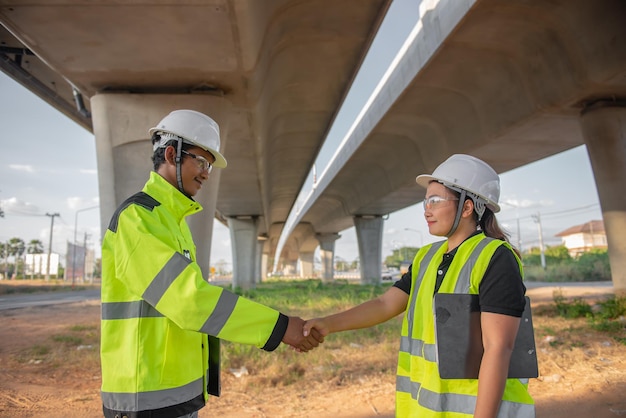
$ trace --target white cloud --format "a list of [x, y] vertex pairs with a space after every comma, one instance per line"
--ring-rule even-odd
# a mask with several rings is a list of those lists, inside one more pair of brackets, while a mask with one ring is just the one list
[[97, 174], [97, 170], [93, 169], [81, 169], [78, 171], [82, 174], [96, 175]]
[[9, 168], [13, 170], [26, 172], [30, 173], [34, 173], [35, 171], [32, 166], [28, 165], [13, 164], [9, 164]]
[[41, 210], [37, 206], [27, 202], [22, 201], [17, 198], [13, 197], [8, 199], [1, 201], [1, 205], [4, 211], [8, 213], [20, 214], [31, 215], [41, 215]]
[[88, 199], [81, 197], [70, 197], [66, 199], [67, 207], [72, 210], [77, 211], [75, 210], [80, 210], [91, 207], [98, 206], [99, 204], [99, 197]]

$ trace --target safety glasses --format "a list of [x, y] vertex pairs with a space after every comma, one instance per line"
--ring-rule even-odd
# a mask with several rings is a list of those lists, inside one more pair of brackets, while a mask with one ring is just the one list
[[183, 154], [185, 154], [195, 159], [197, 163], [198, 167], [201, 171], [207, 171], [210, 173], [212, 170], [212, 163], [203, 157], [202, 156], [191, 153], [185, 150], [181, 150]]
[[423, 201], [423, 204], [424, 210], [429, 209], [434, 209], [443, 205], [444, 202], [451, 201], [457, 201], [460, 199], [453, 197], [443, 197], [435, 195], [434, 195], [427, 198]]

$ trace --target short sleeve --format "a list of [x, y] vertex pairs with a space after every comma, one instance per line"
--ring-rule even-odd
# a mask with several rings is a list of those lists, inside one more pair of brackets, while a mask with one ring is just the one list
[[412, 264], [408, 267], [408, 271], [404, 274], [403, 274], [401, 278], [393, 284], [393, 286], [398, 288], [408, 294], [410, 294], [411, 289], [412, 277]]
[[501, 245], [495, 252], [484, 275], [479, 286], [479, 293], [480, 307], [482, 312], [489, 312], [518, 317], [521, 317], [525, 306], [525, 295], [526, 289], [524, 285], [517, 258], [511, 249], [505, 245]]

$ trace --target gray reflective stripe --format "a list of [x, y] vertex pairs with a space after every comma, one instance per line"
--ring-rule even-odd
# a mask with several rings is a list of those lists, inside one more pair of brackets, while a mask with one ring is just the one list
[[422, 357], [427, 361], [436, 362], [436, 348], [435, 344], [426, 344], [421, 340], [416, 339], [412, 339], [406, 336], [402, 336], [400, 344], [400, 351], [403, 352], [408, 353], [413, 356]]
[[417, 382], [412, 382], [408, 376], [397, 376], [396, 381], [396, 388], [397, 392], [408, 393], [411, 395], [412, 399], [416, 399], [421, 385]]
[[165, 292], [173, 282], [192, 261], [179, 253], [174, 253], [172, 256], [161, 270], [154, 278], [141, 297], [151, 304], [151, 305], [156, 306]]
[[[420, 405], [425, 408], [437, 412], [454, 412], [472, 415], [474, 412], [476, 401], [476, 397], [472, 395], [468, 395], [451, 393], [445, 393], [439, 394], [421, 387], [419, 383], [411, 381], [409, 377], [403, 376], [397, 376], [396, 383], [398, 392], [410, 394], [413, 400], [417, 400]], [[502, 418], [512, 417], [521, 418], [535, 418], [535, 408], [533, 404], [527, 404], [508, 401], [502, 401], [499, 410], [497, 417]]]
[[465, 294], [469, 293], [471, 273], [480, 255], [480, 254], [487, 245], [495, 239], [487, 237], [479, 242], [473, 250], [468, 259], [464, 264], [459, 274], [455, 288], [454, 293], [458, 293]]
[[469, 414], [473, 414], [475, 408], [476, 396], [450, 393], [444, 393], [440, 394], [426, 389], [422, 387], [418, 396], [418, 402], [422, 407], [439, 412], [455, 412]]
[[122, 302], [112, 302], [102, 303], [102, 320], [110, 320], [136, 318], [157, 317], [163, 317], [163, 315], [159, 312], [156, 309], [146, 302], [141, 300], [142, 301]]
[[225, 290], [221, 294], [215, 308], [207, 320], [201, 328], [200, 331], [209, 335], [217, 336], [227, 322], [233, 311], [239, 297], [235, 294]]
[[535, 418], [535, 408], [534, 404], [530, 404], [518, 403], [510, 401], [502, 401], [498, 413], [497, 418], [506, 418], [510, 417], [521, 418]]
[[430, 248], [423, 257], [420, 263], [418, 274], [417, 272], [415, 283], [412, 284], [411, 294], [411, 298], [407, 307], [408, 336], [413, 336], [413, 319], [417, 296], [421, 282], [430, 263], [435, 254], [443, 244], [446, 241], [440, 241], [432, 244]]
[[179, 387], [168, 389], [145, 392], [133, 393], [101, 392], [103, 404], [106, 408], [118, 411], [138, 411], [156, 409], [162, 408], [186, 402], [202, 394], [203, 394], [203, 377], [188, 384]]

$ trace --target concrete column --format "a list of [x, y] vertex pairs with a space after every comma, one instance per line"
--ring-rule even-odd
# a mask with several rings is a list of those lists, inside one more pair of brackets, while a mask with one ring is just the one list
[[[264, 267], [266, 267], [266, 262], [264, 266], [263, 259], [264, 256], [263, 251], [267, 237], [257, 237], [257, 246], [255, 263], [254, 284], [255, 285], [263, 280], [264, 276]], [[266, 255], [265, 258], [266, 261]]]
[[263, 281], [267, 279], [268, 265], [269, 256], [268, 253], [264, 252], [261, 255], [261, 261], [260, 280]]
[[258, 234], [258, 218], [246, 219], [228, 218], [228, 222], [233, 252], [233, 273], [232, 284], [233, 288], [238, 287], [244, 289], [254, 288], [255, 281], [254, 279], [257, 268]]
[[326, 233], [324, 234], [316, 234], [316, 237], [320, 244], [320, 253], [322, 266], [322, 278], [324, 282], [331, 282], [334, 278], [334, 255], [335, 241], [340, 238], [340, 235], [336, 233]]
[[[223, 155], [227, 141], [228, 123], [227, 117], [231, 104], [221, 96], [205, 95], [115, 94], [98, 94], [90, 99], [96, 145], [100, 198], [101, 228], [101, 237], [104, 236], [110, 220], [117, 207], [128, 197], [141, 190], [153, 167], [151, 159], [152, 151], [148, 130], [174, 109], [190, 109], [199, 111], [212, 117], [220, 126], [221, 146]], [[203, 271], [205, 278], [209, 276], [211, 242], [217, 195], [221, 170], [216, 169], [211, 174], [209, 179], [195, 199], [204, 207], [203, 211], [187, 219], [197, 248], [197, 261]]]
[[383, 220], [381, 216], [371, 217], [362, 217], [356, 216], [354, 220], [359, 250], [359, 254], [361, 275], [361, 284], [380, 284], [382, 281], [382, 250]]
[[303, 278], [313, 278], [313, 274], [314, 252], [301, 252], [300, 255], [301, 266], [300, 277]]
[[616, 293], [626, 295], [626, 146], [626, 100], [618, 101], [608, 100], [599, 102], [583, 110], [581, 118], [581, 124], [585, 141], [593, 170], [600, 201], [607, 238], [613, 285]]

